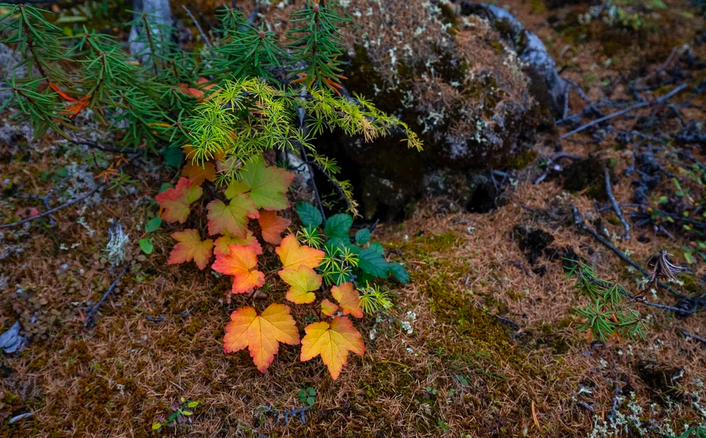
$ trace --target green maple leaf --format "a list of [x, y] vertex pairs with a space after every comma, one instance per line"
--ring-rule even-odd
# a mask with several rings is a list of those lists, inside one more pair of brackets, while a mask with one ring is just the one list
[[208, 211], [208, 229], [210, 235], [218, 234], [226, 230], [235, 236], [241, 238], [246, 237], [248, 230], [247, 226], [249, 218], [258, 218], [259, 214], [255, 203], [248, 195], [242, 194], [236, 194], [230, 201], [228, 205], [219, 200], [215, 200], [209, 203], [207, 207]]
[[289, 204], [286, 197], [286, 193], [294, 177], [293, 174], [275, 166], [266, 166], [264, 159], [260, 156], [252, 160], [245, 164], [241, 171], [242, 180], [231, 183], [224, 194], [229, 198], [231, 198], [239, 194], [248, 194], [252, 199], [257, 207], [266, 210], [281, 210], [287, 208]]

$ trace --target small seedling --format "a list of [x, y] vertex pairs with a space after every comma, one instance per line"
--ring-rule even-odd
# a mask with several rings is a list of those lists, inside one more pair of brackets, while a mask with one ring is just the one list
[[298, 397], [301, 402], [310, 406], [314, 404], [316, 400], [316, 392], [315, 388], [311, 387], [307, 387], [306, 389], [303, 389], [298, 392]]
[[190, 401], [181, 396], [180, 403], [174, 403], [171, 407], [174, 412], [170, 415], [166, 421], [162, 422], [157, 422], [152, 425], [152, 430], [160, 430], [163, 426], [167, 426], [179, 424], [186, 422], [192, 422], [191, 416], [193, 415], [193, 410], [199, 405], [199, 401]]
[[147, 254], [148, 255], [152, 253], [154, 248], [154, 246], [152, 242], [152, 239], [148, 238], [143, 238], [138, 241], [138, 244], [143, 253]]

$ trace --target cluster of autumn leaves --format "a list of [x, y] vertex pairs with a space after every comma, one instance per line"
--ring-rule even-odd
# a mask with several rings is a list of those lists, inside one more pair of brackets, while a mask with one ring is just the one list
[[[265, 274], [258, 270], [258, 256], [262, 254], [262, 246], [249, 227], [250, 220], [257, 220], [260, 226], [262, 241], [278, 246], [275, 250], [283, 266], [277, 275], [290, 286], [285, 299], [295, 304], [310, 304], [316, 300], [315, 292], [321, 288], [323, 278], [316, 270], [324, 258], [326, 252], [299, 243], [294, 234], [289, 234], [283, 239], [281, 235], [291, 223], [275, 212], [289, 207], [286, 194], [294, 175], [280, 168], [267, 165], [261, 156], [243, 165], [240, 181], [233, 181], [224, 192], [225, 200], [215, 199], [206, 206], [208, 222], [207, 231], [210, 236], [219, 236], [216, 240], [202, 239], [198, 230], [190, 228], [170, 235], [177, 241], [169, 256], [169, 265], [192, 261], [202, 270], [206, 268], [215, 253], [215, 261], [210, 265], [213, 270], [232, 277], [232, 294], [248, 293], [265, 285]], [[281, 343], [292, 345], [302, 344], [300, 359], [304, 362], [320, 355], [334, 380], [338, 378], [349, 352], [363, 355], [364, 345], [361, 335], [346, 315], [363, 318], [359, 294], [351, 282], [331, 287], [331, 295], [337, 304], [325, 298], [321, 303], [321, 314], [331, 319], [311, 324], [305, 328], [305, 336], [300, 340], [299, 331], [287, 305], [275, 303], [270, 305], [260, 314], [251, 306], [242, 307], [231, 314], [231, 322], [225, 327], [224, 352], [235, 352], [247, 348], [258, 370], [264, 373], [273, 361]], [[184, 223], [191, 212], [191, 207], [203, 194], [202, 184], [205, 179], [211, 179], [207, 168], [205, 173], [192, 170], [183, 173], [193, 178], [182, 177], [175, 187], [166, 190], [156, 196], [162, 220]]]

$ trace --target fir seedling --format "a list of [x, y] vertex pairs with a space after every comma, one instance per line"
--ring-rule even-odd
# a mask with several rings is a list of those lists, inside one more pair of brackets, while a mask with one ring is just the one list
[[291, 47], [292, 57], [303, 61], [307, 65], [294, 72], [300, 76], [292, 82], [304, 82], [310, 90], [315, 86], [329, 89], [340, 95], [340, 91], [343, 87], [340, 81], [345, 78], [342, 74], [342, 62], [338, 59], [344, 52], [340, 37], [339, 27], [349, 24], [350, 19], [342, 17], [323, 1], [315, 0], [307, 0], [305, 8], [292, 14], [292, 21], [296, 27], [290, 31], [288, 35], [292, 41]]
[[576, 313], [586, 318], [586, 323], [580, 326], [579, 330], [589, 330], [591, 338], [605, 341], [615, 336], [619, 338], [623, 336], [631, 338], [644, 338], [645, 324], [638, 312], [632, 309], [624, 302], [624, 298], [631, 295], [621, 286], [597, 277], [592, 267], [582, 263], [577, 263], [568, 271], [568, 275], [576, 277], [575, 287], [592, 300], [584, 308], [576, 309]]

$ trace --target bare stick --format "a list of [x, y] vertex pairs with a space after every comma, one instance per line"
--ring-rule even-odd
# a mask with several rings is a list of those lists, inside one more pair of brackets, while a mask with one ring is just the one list
[[[557, 162], [563, 158], [574, 160], [579, 160], [583, 158], [582, 156], [561, 152], [547, 159], [544, 173], [537, 178], [536, 178], [533, 184], [538, 184], [545, 180], [548, 175], [553, 168], [553, 164]], [[560, 170], [559, 168], [554, 170]]]
[[616, 213], [622, 224], [625, 230], [625, 239], [628, 240], [630, 239], [630, 226], [624, 217], [618, 204], [613, 194], [610, 181], [610, 177], [609, 172], [607, 166], [604, 170], [605, 180], [606, 192], [613, 207], [613, 209]]
[[[625, 255], [625, 254], [614, 246], [595, 231], [587, 226], [583, 220], [578, 209], [572, 205], [572, 209], [575, 225], [592, 236], [615, 254], [623, 261], [638, 270], [646, 277], [652, 276], [638, 264]], [[694, 299], [675, 290], [666, 284], [658, 281], [655, 283], [663, 289], [682, 299], [692, 301]], [[685, 311], [680, 309], [681, 313]]]
[[[640, 102], [624, 109], [610, 114], [592, 121], [577, 128], [565, 134], [560, 137], [562, 140], [571, 136], [572, 135], [608, 120], [644, 107], [650, 106], [651, 102]], [[666, 95], [661, 97], [656, 101], [655, 105], [661, 105], [675, 95], [687, 87], [687, 84], [682, 84], [674, 89]]]
[[42, 213], [19, 221], [7, 224], [0, 225], [0, 229], [8, 228], [18, 226], [32, 221], [38, 219], [48, 216], [58, 211], [75, 204], [91, 196], [103, 187], [104, 187], [106, 183], [101, 183], [85, 194], [71, 200], [61, 205], [46, 211]]
[[127, 271], [129, 264], [125, 264], [121, 272], [109, 287], [98, 302], [90, 309], [86, 317], [84, 325], [85, 327], [89, 327], [92, 323], [94, 318], [94, 315], [98, 310], [102, 304], [118, 285], [121, 279]]
[[206, 35], [201, 26], [192, 13], [185, 5], [182, 5], [183, 8], [195, 24], [205, 43], [210, 47], [212, 47], [211, 43], [209, 39]]
[[680, 329], [681, 332], [687, 339], [690, 338], [694, 339], [703, 343], [706, 344], [706, 339], [697, 335], [692, 334], [683, 329]]

